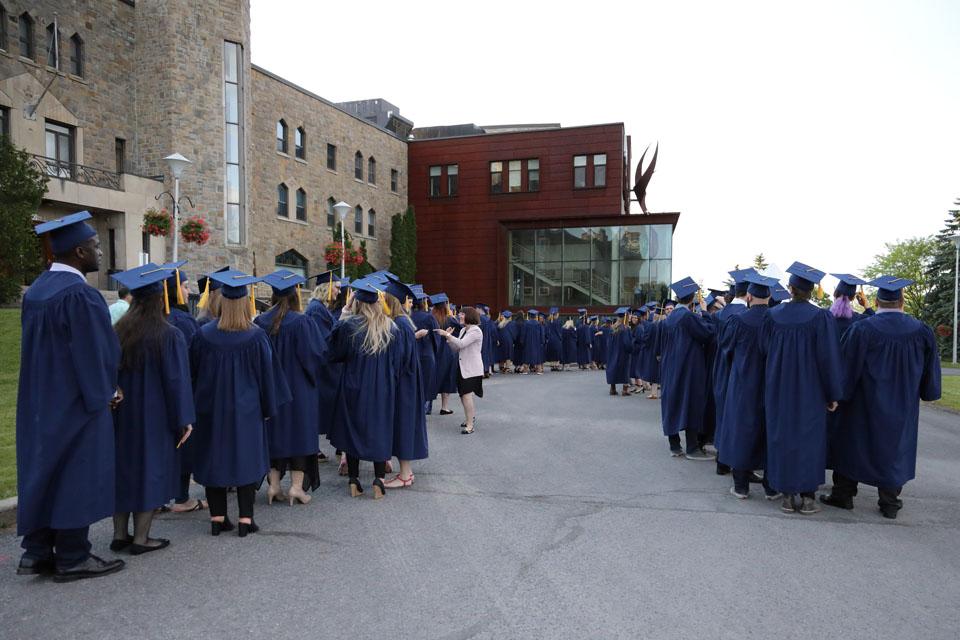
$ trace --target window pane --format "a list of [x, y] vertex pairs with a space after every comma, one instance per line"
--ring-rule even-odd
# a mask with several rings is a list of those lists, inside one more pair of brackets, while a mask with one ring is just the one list
[[528, 190], [532, 192], [539, 191], [539, 171], [528, 171]]
[[45, 134], [46, 138], [46, 148], [45, 153], [48, 158], [56, 159], [57, 151], [56, 138], [56, 134], [48, 129]]
[[240, 242], [240, 209], [239, 204], [228, 204], [226, 209], [227, 219], [226, 223], [227, 231], [227, 242], [236, 244]]
[[655, 299], [663, 300], [649, 295], [649, 274], [650, 264], [648, 260], [624, 260], [620, 262], [620, 304], [630, 304], [644, 302]]
[[448, 174], [447, 181], [447, 196], [456, 196], [458, 192], [458, 173]]
[[429, 170], [429, 175], [432, 177], [441, 175], [442, 170], [441, 166], [431, 166]]
[[545, 306], [558, 305], [562, 304], [562, 289], [561, 285], [562, 273], [562, 263], [558, 262], [546, 263], [541, 263], [537, 262], [535, 271], [536, 275], [535, 282], [535, 299], [533, 304]]
[[227, 82], [238, 83], [238, 46], [234, 43], [224, 42], [224, 77]]
[[648, 243], [649, 245], [648, 226], [629, 226], [623, 228], [619, 244], [619, 254], [621, 259], [646, 259], [649, 254]]
[[225, 89], [225, 120], [229, 123], [239, 123], [239, 108], [238, 85], [228, 83], [224, 85]]
[[519, 192], [521, 189], [521, 161], [509, 161], [509, 192]]
[[336, 213], [333, 207], [336, 202], [334, 198], [329, 198], [327, 202], [327, 226], [333, 228], [336, 224]]
[[240, 177], [239, 166], [235, 164], [230, 164], [226, 166], [226, 199], [228, 203], [240, 203]]
[[492, 173], [491, 176], [491, 192], [496, 193], [501, 193], [503, 190], [503, 178], [502, 173]]
[[391, 190], [395, 193], [398, 189], [398, 170], [391, 170]]
[[239, 125], [235, 124], [227, 124], [226, 129], [225, 144], [226, 162], [239, 164]]
[[600, 165], [606, 165], [606, 154], [597, 154], [593, 156], [593, 163], [595, 166]]
[[575, 167], [574, 172], [574, 188], [582, 188], [586, 187], [586, 167]]
[[534, 304], [535, 288], [535, 281], [532, 266], [529, 270], [518, 265], [513, 265], [510, 286], [511, 293], [510, 297], [513, 306], [526, 306]]
[[502, 166], [502, 162], [492, 162], [491, 161], [490, 166], [491, 173], [496, 172], [502, 172], [503, 168]]
[[448, 165], [447, 168], [447, 174], [450, 175], [458, 175], [458, 165]]
[[574, 156], [574, 167], [586, 167], [587, 156], [583, 155], [579, 156]]
[[538, 170], [540, 165], [539, 164], [539, 159], [531, 159], [527, 161], [527, 166], [528, 170]]
[[331, 170], [336, 170], [336, 146], [328, 143], [327, 148], [327, 168]]
[[564, 261], [563, 266], [563, 305], [584, 305], [589, 304], [590, 300], [591, 273], [589, 261]]
[[510, 233], [510, 257], [512, 262], [528, 266], [531, 270], [535, 261], [535, 230], [517, 230]]
[[562, 250], [563, 244], [563, 230], [558, 228], [556, 229], [541, 229], [536, 231], [536, 262], [558, 262], [562, 260], [563, 256]]
[[594, 166], [594, 187], [601, 187], [606, 185], [606, 179], [605, 181], [606, 172], [606, 168], [604, 165]]
[[363, 234], [363, 216], [362, 209], [359, 205], [355, 207], [355, 212], [354, 227], [355, 233], [359, 234]]
[[376, 213], [372, 208], [368, 213], [368, 235], [371, 237], [375, 237]]
[[657, 258], [668, 259], [672, 257], [672, 225], [651, 225], [649, 228], [650, 235], [649, 250], [649, 258]]
[[564, 243], [563, 255], [565, 261], [589, 261], [591, 257], [590, 253], [591, 247], [591, 228], [576, 227], [563, 229], [563, 245]]

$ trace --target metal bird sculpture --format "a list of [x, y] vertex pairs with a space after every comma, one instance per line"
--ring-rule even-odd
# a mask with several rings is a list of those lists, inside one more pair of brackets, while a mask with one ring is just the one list
[[643, 164], [646, 154], [649, 150], [649, 144], [641, 156], [636, 172], [635, 179], [635, 185], [633, 189], [642, 210], [644, 214], [649, 213], [646, 206], [645, 201], [647, 187], [655, 170], [658, 155], [659, 145], [657, 142], [650, 164], [644, 172], [643, 168]]

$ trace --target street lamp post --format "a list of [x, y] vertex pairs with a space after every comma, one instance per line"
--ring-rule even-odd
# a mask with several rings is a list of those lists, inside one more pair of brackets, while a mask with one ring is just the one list
[[348, 203], [341, 201], [334, 205], [334, 209], [339, 217], [341, 225], [341, 263], [340, 278], [343, 279], [345, 275], [345, 253], [346, 249], [345, 244], [345, 233], [344, 229], [345, 225], [345, 220], [352, 207]]
[[174, 203], [173, 230], [173, 262], [178, 261], [178, 238], [179, 208], [179, 183], [183, 170], [192, 162], [177, 152], [164, 158], [174, 178], [174, 194], [173, 199]]
[[954, 300], [953, 323], [953, 335], [952, 362], [955, 366], [958, 361], [958, 296], [960, 296], [960, 233], [949, 238], [955, 243], [955, 279]]

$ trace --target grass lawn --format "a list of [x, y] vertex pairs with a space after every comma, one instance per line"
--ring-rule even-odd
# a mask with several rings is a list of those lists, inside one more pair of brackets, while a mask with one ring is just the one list
[[950, 360], [942, 360], [942, 367], [945, 368], [952, 368], [950, 369], [960, 368], [960, 363], [956, 364], [957, 365], [953, 364]]
[[936, 404], [958, 411], [960, 411], [960, 376], [943, 376], [942, 381], [942, 397]]
[[20, 353], [20, 309], [0, 309], [0, 499], [16, 495], [15, 417]]

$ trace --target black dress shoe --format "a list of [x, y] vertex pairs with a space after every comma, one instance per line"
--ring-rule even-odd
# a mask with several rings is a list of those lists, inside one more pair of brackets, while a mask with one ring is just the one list
[[819, 499], [821, 503], [830, 506], [847, 510], [852, 510], [854, 506], [852, 498], [843, 499], [836, 497], [832, 494], [827, 495], [820, 495]]
[[53, 559], [37, 559], [22, 557], [17, 568], [17, 575], [53, 575], [56, 571]]
[[255, 533], [259, 531], [259, 528], [254, 521], [250, 521], [252, 522], [248, 524], [242, 522], [238, 523], [238, 537], [246, 537], [250, 533]]
[[57, 570], [54, 576], [54, 581], [60, 583], [98, 577], [114, 573], [124, 568], [125, 564], [123, 560], [117, 559], [106, 561], [92, 554], [85, 561], [67, 570]]
[[156, 544], [139, 545], [135, 543], [130, 543], [129, 550], [130, 554], [134, 556], [166, 548], [170, 545], [170, 541], [167, 539], [158, 538], [160, 539], [149, 539], [148, 542], [152, 542]]
[[758, 484], [763, 484], [763, 478], [755, 472], [751, 472], [749, 479], [749, 483]]
[[716, 475], [726, 475], [731, 472], [731, 468], [727, 465], [717, 462], [716, 467]]
[[234, 526], [226, 516], [223, 522], [211, 521], [211, 536], [218, 536], [222, 532], [228, 532], [233, 530]]
[[116, 552], [123, 551], [127, 549], [132, 545], [133, 539], [131, 536], [125, 539], [113, 539], [109, 547], [111, 551]]
[[454, 412], [451, 410], [445, 410], [441, 409], [439, 413], [441, 415], [452, 415]]
[[894, 508], [892, 509], [888, 509], [880, 508], [881, 515], [885, 518], [890, 519], [896, 519], [899, 510]]

